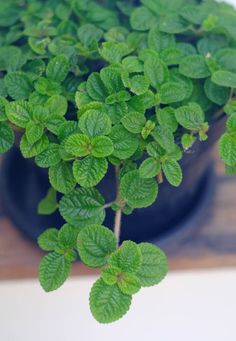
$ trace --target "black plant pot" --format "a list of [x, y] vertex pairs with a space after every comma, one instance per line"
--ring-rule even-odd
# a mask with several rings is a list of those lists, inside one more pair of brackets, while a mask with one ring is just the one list
[[[152, 241], [160, 244], [174, 236], [175, 240], [184, 236], [191, 231], [191, 221], [207, 207], [207, 201], [211, 197], [214, 178], [214, 173], [212, 170], [212, 148], [225, 128], [225, 119], [221, 118], [211, 124], [209, 132], [209, 138], [205, 143], [196, 142], [194, 146], [189, 152], [185, 154], [182, 163], [183, 174], [184, 174], [183, 182], [179, 188], [175, 188], [164, 182], [159, 188], [158, 200], [151, 207], [144, 209], [136, 209], [132, 215], [123, 217], [121, 239], [130, 239], [137, 242], [146, 241]], [[39, 216], [37, 213], [37, 207], [38, 203], [45, 195], [49, 187], [47, 172], [37, 167], [32, 160], [24, 160], [16, 147], [4, 156], [0, 171], [0, 198], [3, 203], [4, 213], [9, 216], [17, 228], [23, 232], [25, 236], [34, 241], [46, 228], [53, 227], [61, 227], [64, 222], [58, 212], [50, 216]], [[99, 187], [100, 192], [105, 196], [107, 202], [114, 200], [115, 194], [115, 182], [113, 169], [111, 169]], [[115, 213], [108, 209], [105, 224], [112, 227]]]

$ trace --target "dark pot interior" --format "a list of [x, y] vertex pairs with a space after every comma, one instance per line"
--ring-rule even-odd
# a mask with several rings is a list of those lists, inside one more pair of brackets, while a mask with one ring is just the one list
[[[169, 236], [182, 226], [189, 225], [185, 223], [201, 205], [206, 191], [209, 189], [209, 185], [212, 181], [212, 173], [208, 173], [212, 160], [212, 148], [224, 130], [225, 124], [225, 119], [221, 118], [212, 124], [209, 131], [209, 139], [203, 143], [197, 142], [191, 150], [186, 154], [181, 162], [184, 176], [183, 182], [179, 188], [172, 187], [165, 181], [159, 188], [158, 201], [148, 208], [135, 210], [133, 214], [129, 216], [123, 216], [121, 239], [130, 239], [137, 242], [146, 241], [158, 241]], [[0, 176], [1, 197], [5, 212], [19, 229], [29, 238], [35, 241], [38, 236], [47, 228], [52, 227], [56, 227], [60, 228], [64, 222], [58, 212], [50, 216], [39, 216], [37, 213], [37, 207], [38, 203], [45, 195], [49, 187], [47, 172], [37, 167], [32, 160], [24, 160], [19, 152], [16, 148], [6, 154], [1, 165]], [[114, 200], [115, 194], [115, 182], [113, 169], [110, 169], [106, 177], [99, 186], [99, 190], [105, 197], [107, 202]], [[112, 227], [115, 213], [111, 210], [107, 210], [105, 225]]]

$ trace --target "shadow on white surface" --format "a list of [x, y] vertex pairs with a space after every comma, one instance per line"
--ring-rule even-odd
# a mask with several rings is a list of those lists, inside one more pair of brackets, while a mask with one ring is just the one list
[[36, 280], [13, 282], [0, 282], [0, 341], [67, 341], [78, 340], [89, 341], [124, 340], [139, 341], [147, 339], [151, 340], [170, 341], [236, 341], [235, 315], [236, 297], [235, 293], [236, 281], [236, 270], [227, 270], [219, 271], [205, 271], [172, 273], [157, 287], [144, 289], [134, 297], [131, 309], [124, 319], [110, 325], [99, 325], [91, 316], [88, 305], [89, 290], [95, 278], [87, 277], [69, 280], [61, 289], [56, 292], [49, 294], [44, 293]]

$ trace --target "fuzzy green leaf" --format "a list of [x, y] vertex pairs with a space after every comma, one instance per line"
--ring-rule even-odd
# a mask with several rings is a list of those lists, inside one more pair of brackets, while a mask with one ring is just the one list
[[166, 107], [162, 109], [159, 109], [156, 111], [156, 115], [158, 122], [161, 126], [166, 127], [169, 131], [174, 132], [177, 130], [178, 124], [178, 123], [175, 117], [175, 109], [170, 107]]
[[36, 83], [35, 82], [35, 87], [36, 91], [42, 95], [52, 96], [56, 95], [60, 95], [62, 89], [59, 83], [52, 80], [44, 77], [40, 77]]
[[83, 134], [74, 134], [70, 136], [69, 136], [65, 142], [65, 149], [68, 153], [78, 157], [81, 157], [89, 155], [91, 151], [91, 146], [89, 137]]
[[21, 152], [25, 159], [26, 158], [31, 158], [36, 156], [39, 154], [40, 154], [48, 147], [49, 143], [48, 137], [45, 135], [42, 136], [38, 141], [31, 145], [27, 139], [26, 135], [23, 135], [23, 136], [20, 143], [20, 148]]
[[35, 143], [42, 138], [42, 137], [44, 133], [44, 129], [43, 125], [42, 125], [38, 123], [37, 124], [33, 121], [29, 121], [26, 125], [26, 129], [25, 133], [28, 141], [30, 144], [34, 144]]
[[39, 266], [39, 277], [40, 283], [43, 288], [46, 292], [49, 292], [57, 289], [64, 284], [70, 273], [71, 267], [71, 263], [63, 256], [65, 255], [60, 255], [54, 252], [53, 252], [42, 258], [42, 259]]
[[120, 276], [120, 277], [117, 284], [121, 292], [128, 295], [132, 295], [135, 294], [140, 291], [141, 287], [140, 281], [139, 280], [134, 274], [128, 273], [122, 273]]
[[62, 216], [67, 222], [76, 227], [82, 227], [87, 225], [96, 224], [102, 224], [104, 220], [105, 216], [105, 211], [103, 207], [105, 203], [103, 198], [99, 192], [94, 188], [87, 189], [81, 188], [82, 189], [75, 190], [68, 194], [64, 196], [61, 200], [59, 204], [59, 210]]
[[73, 164], [73, 173], [76, 180], [81, 186], [87, 188], [96, 186], [103, 178], [105, 175], [107, 171], [108, 167], [108, 163], [106, 159], [102, 158], [96, 158], [92, 156], [89, 156], [81, 160], [76, 160]]
[[36, 156], [35, 161], [35, 162], [39, 167], [46, 168], [57, 165], [61, 160], [61, 156], [59, 150], [60, 146], [59, 145], [54, 143], [50, 143], [46, 149], [40, 154]]
[[118, 158], [124, 160], [122, 159], [127, 159], [133, 155], [137, 149], [138, 147], [138, 139], [121, 125], [117, 125], [113, 127], [111, 132], [110, 137], [113, 143], [114, 149], [113, 155]]
[[74, 178], [71, 164], [67, 162], [61, 162], [53, 166], [51, 166], [49, 170], [49, 179], [50, 183], [54, 189], [58, 190], [57, 191], [65, 194], [71, 192], [74, 188], [76, 184], [76, 180]]
[[155, 140], [161, 147], [167, 151], [172, 151], [175, 147], [175, 142], [173, 133], [166, 127], [162, 126], [157, 126], [153, 132], [151, 134]]
[[38, 244], [42, 250], [47, 251], [53, 251], [56, 249], [58, 241], [58, 230], [55, 228], [49, 228], [40, 235], [37, 240]]
[[235, 166], [236, 164], [236, 138], [235, 134], [231, 135], [233, 134], [225, 133], [221, 138], [219, 142], [219, 152], [222, 159], [225, 163], [226, 165], [231, 166]]
[[203, 111], [200, 106], [196, 103], [190, 103], [186, 106], [184, 106], [179, 108], [175, 111], [175, 115], [177, 120], [179, 124], [185, 128], [190, 130], [197, 131], [203, 126], [205, 120], [205, 116]]
[[158, 175], [161, 171], [161, 165], [159, 161], [155, 159], [150, 157], [143, 161], [139, 169], [139, 173], [141, 178], [147, 179], [152, 178]]
[[140, 208], [147, 207], [153, 204], [157, 197], [158, 191], [158, 185], [154, 179], [144, 179], [139, 176], [139, 171], [137, 170], [126, 173], [121, 180], [121, 194], [122, 198], [126, 201], [129, 206], [135, 208]]
[[160, 97], [160, 102], [163, 104], [169, 104], [182, 101], [187, 97], [187, 93], [186, 88], [183, 84], [179, 83], [172, 82], [168, 82], [164, 84], [160, 87], [159, 95]]
[[142, 31], [146, 31], [149, 29], [156, 23], [157, 19], [156, 17], [148, 8], [144, 7], [141, 6], [133, 11], [131, 17], [131, 25], [134, 30]]
[[137, 244], [131, 241], [125, 241], [117, 251], [112, 254], [109, 260], [109, 264], [113, 267], [119, 268], [120, 269], [124, 272], [132, 273], [136, 273], [139, 269], [141, 265], [142, 260], [141, 255], [141, 253]]
[[99, 268], [106, 264], [111, 253], [115, 251], [117, 247], [117, 242], [115, 236], [112, 231], [105, 227], [100, 225], [91, 225], [86, 227], [79, 233], [77, 241], [77, 246], [80, 257], [83, 262], [90, 267]]
[[136, 75], [131, 78], [130, 77], [130, 82], [129, 86], [131, 91], [135, 94], [138, 95], [142, 95], [146, 93], [148, 91], [149, 87], [150, 84], [148, 80], [145, 76], [140, 75]]
[[113, 65], [106, 67], [101, 70], [100, 73], [101, 80], [102, 80], [107, 90], [110, 95], [113, 94], [117, 93], [123, 90], [124, 90], [124, 86], [122, 82], [120, 69], [114, 65]]
[[195, 79], [207, 78], [206, 77], [210, 76], [210, 73], [206, 64], [204, 57], [199, 55], [193, 55], [185, 57], [182, 61], [181, 61], [179, 69], [180, 73], [187, 77]]
[[65, 115], [67, 111], [68, 105], [66, 98], [60, 95], [55, 95], [50, 98], [49, 98], [45, 104], [45, 107], [49, 109], [49, 112], [55, 115], [63, 116]]
[[212, 82], [220, 86], [227, 87], [229, 87], [236, 88], [236, 74], [229, 71], [216, 71], [212, 76], [211, 81], [212, 79]]
[[108, 156], [112, 154], [114, 150], [113, 143], [111, 139], [105, 136], [98, 136], [94, 138], [93, 138], [91, 142], [91, 155], [97, 158], [103, 158]]
[[14, 142], [14, 137], [15, 139], [14, 133], [11, 127], [10, 127], [4, 122], [0, 122], [0, 154], [2, 154], [8, 151], [12, 146]]
[[26, 99], [27, 99], [32, 91], [32, 86], [31, 82], [29, 78], [26, 73], [20, 72], [14, 72], [7, 74], [4, 79], [4, 80], [9, 96], [15, 100]]
[[180, 186], [181, 182], [182, 182], [183, 176], [181, 168], [178, 162], [174, 160], [166, 160], [163, 164], [162, 168], [165, 176], [170, 184], [173, 186], [177, 187]]
[[225, 104], [229, 98], [230, 94], [230, 89], [215, 84], [210, 80], [212, 79], [208, 79], [205, 81], [204, 88], [205, 92], [208, 98], [213, 102], [221, 106]]
[[51, 80], [59, 83], [63, 82], [66, 78], [68, 74], [69, 70], [69, 59], [64, 55], [59, 55], [52, 59], [51, 59], [47, 67], [46, 71], [47, 77]]
[[140, 282], [143, 287], [147, 287], [155, 285], [160, 283], [166, 275], [168, 271], [168, 263], [167, 258], [163, 251], [156, 246], [148, 243], [140, 243], [139, 246], [142, 256], [142, 263], [140, 269], [136, 275], [140, 281]]
[[149, 58], [145, 61], [144, 66], [144, 73], [146, 77], [150, 82], [152, 86], [156, 89], [158, 89], [160, 85], [169, 80], [169, 72], [167, 67], [166, 64], [157, 57], [152, 57], [154, 58]]
[[110, 63], [119, 63], [123, 57], [129, 54], [130, 53], [130, 49], [128, 45], [125, 43], [117, 43], [109, 42], [105, 42], [102, 44], [102, 48], [99, 51], [99, 52], [103, 59], [104, 59]]
[[[40, 202], [38, 206], [38, 214], [43, 215], [49, 215], [53, 213], [57, 210], [58, 206], [57, 200], [57, 196], [56, 191], [52, 188], [51, 187], [48, 191], [46, 196]], [[50, 251], [49, 249], [48, 251]]]
[[132, 299], [131, 295], [123, 294], [117, 284], [113, 285], [109, 285], [104, 282], [103, 279], [99, 279], [93, 286], [90, 293], [90, 308], [93, 315], [96, 320], [101, 323], [110, 323], [115, 321], [119, 319], [125, 315], [129, 309]]
[[79, 127], [82, 132], [90, 137], [93, 137], [103, 135], [107, 135], [110, 133], [111, 129], [111, 121], [108, 115], [104, 113], [97, 110], [90, 110], [83, 114], [82, 116], [79, 120]]
[[146, 121], [146, 119], [144, 115], [140, 113], [136, 112], [131, 112], [124, 116], [121, 121], [125, 128], [130, 132], [136, 134], [140, 133], [145, 125]]
[[100, 101], [104, 101], [108, 94], [104, 84], [101, 79], [99, 73], [92, 73], [89, 77], [86, 84], [86, 88], [89, 95], [93, 100]]
[[80, 231], [79, 229], [72, 226], [68, 224], [64, 224], [58, 233], [58, 244], [59, 248], [67, 249], [71, 249], [76, 248], [77, 244], [77, 238]]

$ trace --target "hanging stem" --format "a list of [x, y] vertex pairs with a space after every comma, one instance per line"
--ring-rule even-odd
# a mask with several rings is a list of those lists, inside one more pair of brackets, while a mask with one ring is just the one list
[[122, 210], [120, 208], [117, 212], [116, 210], [115, 220], [114, 229], [114, 233], [119, 244], [120, 239], [121, 225], [122, 214]]

